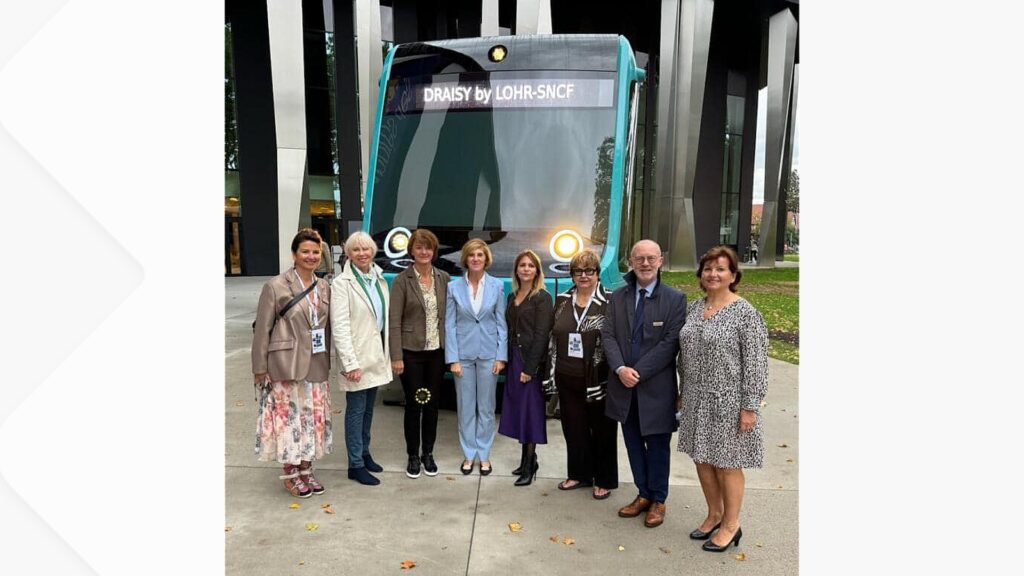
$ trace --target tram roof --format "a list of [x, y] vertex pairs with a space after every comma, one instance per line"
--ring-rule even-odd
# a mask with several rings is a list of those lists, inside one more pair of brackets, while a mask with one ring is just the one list
[[[584, 35], [556, 34], [552, 35], [531, 35], [484, 37], [407, 43], [398, 46], [395, 55], [395, 63], [412, 59], [437, 56], [457, 66], [461, 64], [464, 70], [445, 70], [449, 72], [472, 71], [548, 70], [584, 70], [613, 72], [617, 70], [620, 36], [607, 34], [590, 34]], [[492, 48], [501, 45], [506, 51], [505, 58], [499, 62], [492, 61], [489, 55]]]

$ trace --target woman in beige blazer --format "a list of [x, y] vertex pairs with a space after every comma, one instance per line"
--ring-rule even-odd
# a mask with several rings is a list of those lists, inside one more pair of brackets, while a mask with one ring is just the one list
[[[331, 413], [329, 380], [330, 366], [331, 327], [328, 319], [332, 291], [327, 282], [313, 275], [320, 261], [320, 238], [317, 231], [307, 228], [298, 232], [291, 244], [294, 266], [266, 283], [258, 300], [252, 347], [252, 368], [259, 401], [257, 424], [256, 453], [260, 461], [278, 461], [284, 465], [284, 486], [293, 496], [305, 498], [325, 491], [313, 475], [312, 462], [330, 453], [332, 446]], [[299, 298], [314, 282], [316, 287]], [[285, 313], [280, 313], [294, 301]]]
[[381, 269], [372, 262], [378, 248], [372, 238], [364, 232], [358, 231], [349, 236], [344, 247], [347, 260], [341, 272], [332, 283], [331, 317], [334, 345], [340, 364], [339, 387], [346, 391], [345, 433], [349, 464], [348, 477], [366, 485], [377, 485], [381, 481], [370, 472], [382, 472], [383, 468], [375, 462], [369, 452], [370, 432], [377, 387], [389, 383], [393, 378], [389, 358], [388, 335], [388, 318], [389, 290]]
[[448, 274], [433, 266], [438, 246], [438, 238], [427, 229], [419, 228], [410, 235], [409, 245], [414, 264], [395, 277], [392, 285], [389, 333], [392, 371], [400, 376], [405, 394], [404, 430], [408, 459], [406, 474], [409, 478], [419, 478], [421, 467], [428, 476], [436, 476], [438, 470], [432, 454], [436, 435], [438, 416], [438, 398], [445, 368], [444, 358], [445, 320]]

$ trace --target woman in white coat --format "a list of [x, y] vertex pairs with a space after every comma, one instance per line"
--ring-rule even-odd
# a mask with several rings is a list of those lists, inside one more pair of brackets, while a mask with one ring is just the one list
[[349, 236], [344, 245], [347, 260], [340, 273], [332, 282], [331, 319], [333, 342], [340, 364], [339, 387], [346, 392], [345, 433], [349, 467], [348, 477], [365, 485], [377, 485], [381, 481], [370, 472], [382, 472], [383, 468], [375, 462], [369, 452], [370, 432], [377, 387], [390, 382], [393, 378], [389, 359], [388, 338], [388, 314], [389, 290], [381, 269], [372, 262], [378, 248], [372, 238], [364, 232], [358, 231]]

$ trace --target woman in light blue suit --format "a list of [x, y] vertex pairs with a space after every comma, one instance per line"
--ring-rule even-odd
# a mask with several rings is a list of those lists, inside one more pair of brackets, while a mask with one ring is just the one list
[[495, 416], [497, 377], [507, 361], [507, 328], [505, 318], [505, 297], [502, 283], [484, 271], [492, 264], [492, 255], [486, 243], [479, 239], [471, 239], [462, 246], [460, 261], [466, 274], [448, 283], [445, 324], [445, 360], [455, 378], [460, 442], [464, 455], [461, 471], [465, 476], [472, 472], [475, 458], [480, 459], [480, 475], [487, 476], [493, 470], [488, 456], [496, 433]]

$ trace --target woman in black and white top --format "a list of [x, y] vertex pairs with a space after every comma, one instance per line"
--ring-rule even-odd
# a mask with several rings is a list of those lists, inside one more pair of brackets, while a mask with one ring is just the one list
[[605, 415], [605, 402], [608, 371], [601, 342], [601, 331], [610, 295], [599, 283], [600, 263], [596, 253], [585, 249], [572, 258], [570, 268], [574, 286], [556, 298], [550, 346], [554, 380], [558, 392], [562, 426], [568, 455], [568, 478], [557, 485], [560, 490], [570, 490], [582, 487], [593, 487], [592, 494], [595, 499], [606, 499], [612, 490], [618, 487], [617, 445], [617, 423]]

